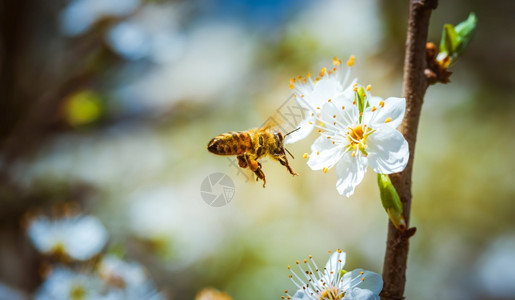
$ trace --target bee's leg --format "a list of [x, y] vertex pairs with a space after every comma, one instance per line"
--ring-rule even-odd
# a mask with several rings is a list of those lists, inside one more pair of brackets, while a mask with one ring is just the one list
[[257, 176], [256, 181], [260, 180], [259, 179], [263, 180], [263, 186], [264, 188], [266, 184], [266, 180], [264, 172], [262, 171], [262, 167], [260, 163], [253, 159], [246, 156], [247, 159], [249, 167], [256, 175]]
[[299, 175], [298, 174], [294, 172], [290, 166], [286, 156], [284, 155], [277, 158], [280, 163], [287, 168], [290, 173], [291, 174], [295, 176], [295, 175]]
[[239, 166], [242, 168], [247, 168], [248, 164], [247, 165], [247, 160], [244, 155], [238, 155], [237, 157]]

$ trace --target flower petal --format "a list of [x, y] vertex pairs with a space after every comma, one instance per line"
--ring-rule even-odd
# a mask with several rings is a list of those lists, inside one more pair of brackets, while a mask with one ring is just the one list
[[107, 231], [98, 219], [92, 216], [84, 216], [70, 221], [73, 222], [69, 224], [67, 230], [69, 231], [64, 242], [66, 251], [72, 258], [80, 260], [86, 260], [92, 257], [96, 254], [100, 252], [105, 245], [108, 239]]
[[395, 129], [388, 126], [382, 126], [377, 128], [375, 132], [369, 136], [367, 141], [368, 163], [375, 172], [383, 174], [390, 174], [400, 172], [405, 168], [409, 158], [409, 149], [408, 144], [401, 133]]
[[333, 144], [331, 140], [326, 138], [325, 136], [321, 136], [316, 139], [311, 148], [312, 152], [307, 163], [309, 167], [313, 170], [320, 170], [324, 168], [330, 168], [336, 164], [343, 154], [343, 150], [345, 145], [336, 143], [337, 144]]
[[367, 165], [367, 158], [363, 157], [360, 152], [357, 152], [356, 156], [352, 157], [351, 153], [344, 154], [342, 158], [337, 165], [336, 170], [337, 177], [336, 188], [340, 194], [348, 197], [353, 194], [355, 188], [362, 180], [365, 174]]
[[326, 264], [325, 269], [327, 269], [327, 273], [336, 272], [342, 270], [345, 264], [346, 260], [346, 253], [342, 251], [342, 252], [335, 251], [331, 256]]
[[[383, 281], [381, 275], [374, 272], [369, 271], [362, 269], [356, 269], [346, 273], [343, 277], [344, 286], [342, 287], [345, 289], [353, 288], [357, 288], [371, 291], [373, 295], [378, 295], [381, 291], [383, 287]], [[355, 298], [358, 299], [376, 299], [374, 298]]]
[[293, 300], [305, 300], [310, 299], [308, 295], [306, 294], [305, 293], [302, 289], [299, 289], [295, 294], [292, 299]]
[[314, 87], [313, 91], [309, 95], [305, 95], [309, 103], [313, 104], [313, 107], [320, 106], [326, 102], [330, 99], [334, 99], [343, 92], [343, 89], [340, 82], [339, 82], [333, 77], [325, 77], [325, 78], [317, 82]]
[[[371, 107], [376, 106], [376, 113], [368, 114], [372, 120], [365, 119], [366, 123], [373, 128], [380, 126], [385, 124], [393, 128], [397, 128], [401, 123], [404, 117], [406, 108], [406, 102], [405, 98], [389, 97], [384, 102], [384, 107], [381, 107], [377, 104], [371, 105]], [[375, 102], [378, 97], [371, 97], [375, 100], [371, 100], [370, 103]]]
[[[339, 127], [338, 131], [346, 131], [347, 127], [353, 125], [357, 120], [357, 116], [358, 112], [357, 110], [350, 100], [340, 95], [334, 102], [328, 102], [323, 105], [321, 112], [321, 118], [326, 124], [329, 131], [333, 132], [336, 130], [335, 127]], [[334, 122], [338, 123], [335, 126]]]
[[302, 121], [301, 121], [297, 127], [301, 129], [291, 133], [287, 136], [286, 137], [284, 143], [287, 144], [291, 144], [303, 139], [307, 137], [312, 131], [314, 127], [315, 118], [313, 116], [309, 115]]
[[357, 288], [353, 288], [347, 292], [346, 295], [345, 299], [358, 300], [378, 300], [381, 298], [377, 295], [375, 295], [372, 291], [365, 289]]

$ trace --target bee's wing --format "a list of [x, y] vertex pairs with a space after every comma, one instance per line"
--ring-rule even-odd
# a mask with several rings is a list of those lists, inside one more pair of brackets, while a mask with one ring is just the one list
[[285, 135], [290, 132], [296, 129], [300, 123], [304, 120], [309, 112], [298, 103], [295, 99], [293, 94], [286, 99], [282, 102], [278, 104], [277, 108], [267, 117], [263, 123], [260, 128], [273, 130], [282, 132]]

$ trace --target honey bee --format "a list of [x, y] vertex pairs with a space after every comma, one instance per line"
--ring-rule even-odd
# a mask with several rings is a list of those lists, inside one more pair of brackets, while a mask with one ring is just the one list
[[248, 168], [254, 172], [257, 176], [256, 181], [263, 180], [263, 188], [266, 184], [266, 180], [261, 163], [257, 161], [260, 157], [268, 156], [278, 161], [287, 168], [290, 174], [297, 175], [290, 166], [284, 150], [291, 154], [284, 146], [284, 137], [291, 133], [284, 135], [279, 131], [276, 131], [267, 126], [263, 128], [256, 128], [245, 131], [231, 132], [221, 134], [212, 139], [207, 146], [208, 151], [218, 155], [237, 155], [238, 163], [241, 168]]

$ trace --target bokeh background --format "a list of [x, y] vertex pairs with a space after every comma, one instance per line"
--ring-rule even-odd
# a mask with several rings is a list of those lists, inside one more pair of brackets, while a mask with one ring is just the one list
[[[220, 133], [259, 126], [289, 99], [289, 78], [331, 65], [333, 55], [344, 60], [351, 54], [358, 56], [352, 73], [364, 84], [372, 83], [374, 96], [400, 96], [408, 5], [407, 1], [209, 0], [181, 1], [135, 0], [95, 0], [43, 1], [1, 1], [0, 12], [0, 300], [14, 295], [30, 297], [43, 282], [41, 267], [45, 261], [28, 239], [22, 222], [29, 212], [50, 210], [60, 203], [77, 202], [84, 213], [96, 216], [105, 225], [110, 237], [105, 252], [123, 252], [126, 258], [142, 263], [167, 299], [193, 299], [198, 290], [211, 285], [241, 300], [278, 299], [286, 289], [294, 290], [286, 266], [312, 253], [319, 265], [326, 262], [328, 250], [340, 248], [347, 252], [347, 270], [360, 267], [381, 273], [385, 245], [387, 218], [380, 204], [374, 173], [370, 171], [350, 199], [337, 195], [334, 172], [312, 172], [302, 158], [317, 134], [288, 148], [296, 157], [290, 164], [301, 176], [291, 177], [281, 165], [266, 160], [263, 164], [268, 181], [265, 189], [235, 168], [227, 158], [214, 156], [206, 150], [207, 141]], [[514, 94], [515, 76], [514, 1], [458, 1], [442, 1], [432, 15], [429, 39], [438, 44], [443, 23], [459, 24], [473, 10], [479, 19], [476, 35], [465, 55], [452, 68], [451, 84], [431, 86], [426, 95], [415, 154], [412, 225], [419, 228], [410, 245], [406, 299], [515, 299], [515, 141]], [[200, 190], [203, 179], [215, 172], [225, 173], [235, 184], [233, 201], [222, 207], [212, 207], [203, 201]]]

